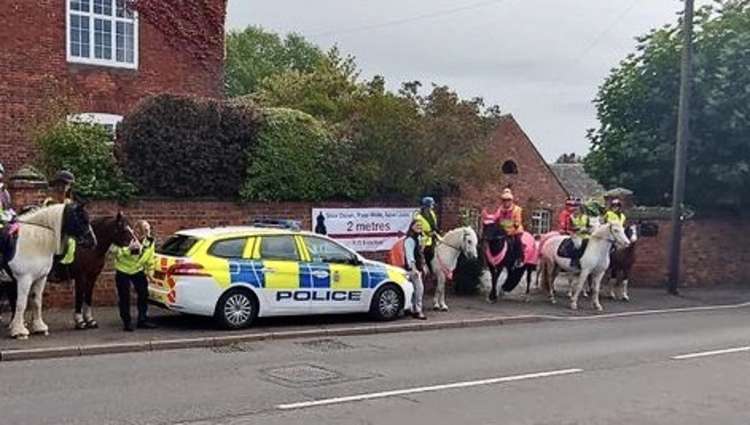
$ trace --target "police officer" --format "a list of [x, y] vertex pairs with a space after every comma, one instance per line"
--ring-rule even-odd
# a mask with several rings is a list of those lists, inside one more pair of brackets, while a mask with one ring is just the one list
[[[75, 181], [75, 177], [73, 173], [67, 170], [61, 170], [56, 174], [54, 178], [50, 183], [50, 195], [44, 200], [43, 204], [44, 208], [54, 204], [64, 203], [66, 204], [72, 202], [72, 192]], [[57, 282], [70, 279], [69, 267], [75, 259], [76, 243], [73, 238], [68, 238], [66, 242], [66, 247], [62, 256], [56, 256], [53, 263], [53, 267], [50, 273], [49, 280], [53, 282]]]
[[54, 179], [50, 183], [51, 195], [45, 199], [43, 206], [48, 206], [57, 203], [67, 203], [72, 202], [72, 189], [75, 182], [75, 177], [73, 173], [67, 170], [61, 170], [56, 174]]
[[425, 261], [431, 274], [435, 274], [432, 268], [432, 261], [435, 255], [435, 245], [440, 234], [437, 215], [435, 211], [435, 200], [429, 196], [423, 198], [421, 202], [421, 208], [414, 216], [414, 220], [420, 224], [422, 231], [421, 242], [424, 252]]
[[133, 331], [130, 308], [130, 286], [133, 285], [137, 296], [137, 307], [138, 313], [137, 328], [153, 329], [157, 326], [148, 320], [147, 312], [148, 306], [148, 282], [146, 273], [153, 269], [155, 258], [155, 241], [151, 234], [151, 228], [148, 222], [141, 220], [136, 225], [134, 233], [135, 238], [129, 246], [119, 247], [113, 247], [116, 288], [118, 295], [118, 305], [124, 331], [129, 332]]

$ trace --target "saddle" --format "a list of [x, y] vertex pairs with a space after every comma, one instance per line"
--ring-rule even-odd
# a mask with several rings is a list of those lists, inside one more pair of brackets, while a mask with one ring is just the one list
[[568, 237], [560, 244], [557, 251], [557, 255], [562, 258], [570, 259], [574, 257], [576, 253], [577, 249], [574, 242], [572, 238]]

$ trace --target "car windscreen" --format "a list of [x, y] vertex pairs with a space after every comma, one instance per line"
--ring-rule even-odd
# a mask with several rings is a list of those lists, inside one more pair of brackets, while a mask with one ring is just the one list
[[157, 250], [158, 254], [169, 256], [180, 257], [185, 256], [198, 241], [196, 238], [185, 235], [173, 235], [166, 240]]

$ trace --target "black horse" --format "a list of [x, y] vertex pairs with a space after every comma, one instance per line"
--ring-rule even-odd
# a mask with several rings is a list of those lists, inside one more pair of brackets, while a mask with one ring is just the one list
[[482, 253], [480, 257], [489, 271], [491, 276], [491, 290], [488, 297], [489, 302], [496, 302], [497, 298], [497, 282], [503, 270], [507, 270], [507, 277], [501, 288], [503, 293], [512, 292], [520, 282], [526, 270], [526, 267], [515, 267], [519, 260], [523, 255], [523, 249], [514, 249], [512, 237], [506, 234], [503, 228], [496, 222], [484, 223], [482, 229]]

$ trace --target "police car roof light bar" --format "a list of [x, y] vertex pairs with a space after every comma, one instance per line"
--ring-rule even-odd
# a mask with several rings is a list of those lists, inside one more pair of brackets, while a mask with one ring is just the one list
[[294, 220], [276, 219], [256, 219], [253, 223], [253, 227], [264, 228], [270, 228], [285, 229], [297, 231], [301, 230], [301, 226], [300, 222]]

